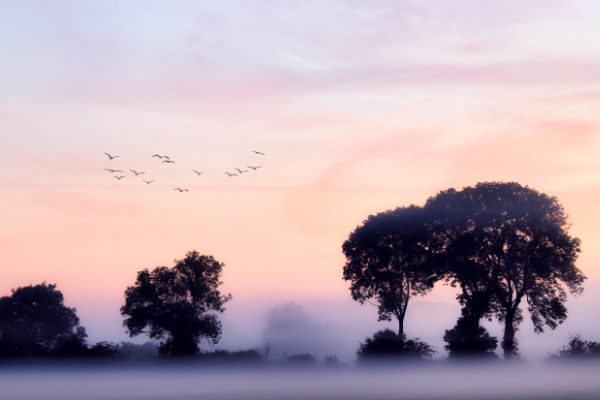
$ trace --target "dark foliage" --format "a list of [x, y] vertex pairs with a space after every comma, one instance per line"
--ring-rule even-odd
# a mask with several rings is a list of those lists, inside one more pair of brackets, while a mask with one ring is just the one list
[[286, 364], [290, 365], [299, 366], [308, 366], [315, 365], [318, 359], [314, 355], [307, 353], [298, 353], [296, 354], [285, 355], [282, 361]]
[[494, 352], [498, 345], [498, 341], [496, 337], [491, 337], [485, 328], [481, 327], [478, 320], [476, 325], [472, 322], [471, 318], [463, 316], [458, 321], [453, 329], [445, 331], [444, 341], [448, 343], [445, 348], [449, 353], [449, 359], [462, 358], [497, 358]]
[[353, 299], [362, 303], [374, 299], [378, 302], [379, 320], [391, 321], [392, 316], [398, 319], [400, 336], [404, 334], [404, 320], [410, 296], [424, 295], [432, 289], [437, 278], [431, 268], [432, 240], [425, 215], [421, 207], [411, 205], [410, 207], [391, 210], [375, 215], [370, 215], [350, 236], [344, 243], [342, 248], [347, 260], [344, 268], [343, 279], [351, 282], [351, 292]]
[[360, 344], [357, 354], [359, 362], [399, 360], [416, 360], [431, 359], [437, 352], [431, 345], [417, 338], [408, 340], [403, 336], [398, 335], [389, 329], [385, 329], [375, 333], [372, 338], [367, 337], [364, 342]]
[[77, 327], [76, 332], [66, 335], [62, 335], [57, 341], [50, 351], [50, 355], [54, 357], [67, 358], [86, 357], [90, 356], [89, 349], [86, 340], [87, 335], [83, 327]]
[[198, 344], [202, 338], [216, 344], [220, 338], [221, 324], [215, 313], [221, 313], [225, 310], [224, 305], [232, 296], [222, 296], [218, 289], [224, 264], [218, 262], [211, 256], [200, 255], [197, 251], [192, 251], [182, 260], [176, 260], [174, 268], [158, 267], [151, 272], [146, 269], [138, 273], [135, 286], [128, 287], [125, 293], [125, 304], [121, 309], [121, 314], [126, 317], [123, 323], [132, 337], [146, 332], [151, 339], [164, 339], [159, 348], [160, 354], [177, 356], [197, 354], [199, 350]]
[[432, 234], [436, 236], [438, 245], [437, 262], [437, 271], [450, 286], [461, 288], [456, 298], [462, 306], [461, 315], [454, 328], [446, 332], [444, 339], [449, 344], [445, 348], [450, 351], [450, 357], [479, 354], [484, 355], [495, 349], [497, 344], [496, 338], [490, 338], [484, 328], [480, 326], [480, 319], [485, 318], [490, 318], [496, 310], [494, 301], [494, 294], [492, 272], [486, 263], [482, 262], [478, 259], [478, 249], [479, 243], [474, 220], [470, 214], [470, 208], [462, 193], [451, 190], [439, 194], [434, 198], [430, 198], [424, 208], [431, 215]]
[[560, 350], [556, 353], [549, 356], [550, 360], [563, 359], [600, 359], [600, 342], [583, 340], [580, 334], [575, 334], [569, 338], [568, 345], [564, 346], [562, 350]]
[[436, 210], [439, 223], [443, 231], [445, 223], [448, 231], [457, 230], [454, 234], [447, 234], [447, 275], [453, 284], [460, 285], [462, 290], [459, 300], [475, 318], [492, 314], [505, 326], [503, 344], [505, 358], [511, 358], [516, 354], [515, 333], [523, 318], [520, 305], [525, 300], [536, 332], [541, 333], [545, 325], [554, 329], [566, 319], [566, 287], [573, 295], [583, 292], [582, 284], [586, 277], [575, 265], [580, 249], [580, 239], [569, 237], [567, 217], [557, 199], [516, 183], [488, 182], [465, 188], [459, 192], [449, 189], [428, 200], [425, 209]]
[[64, 299], [62, 293], [56, 289], [56, 285], [49, 285], [44, 283], [34, 286], [20, 287], [12, 291], [12, 295], [0, 298], [0, 357], [46, 356], [52, 353], [78, 353], [85, 348], [85, 329], [79, 326], [79, 320], [76, 314], [76, 309], [63, 306]]
[[119, 350], [122, 355], [126, 358], [133, 360], [138, 360], [147, 359], [159, 356], [158, 350], [158, 346], [152, 342], [146, 342], [143, 344], [136, 344], [129, 342], [124, 342], [124, 341], [119, 344]]
[[87, 356], [93, 358], [107, 358], [124, 357], [123, 353], [120, 345], [115, 343], [106, 341], [96, 343], [88, 348]]
[[201, 359], [213, 361], [235, 362], [238, 361], [263, 361], [263, 356], [259, 351], [255, 349], [232, 351], [218, 349], [212, 352], [205, 352], [201, 353]]
[[330, 367], [336, 367], [342, 365], [342, 364], [338, 359], [336, 355], [325, 355], [323, 359], [323, 362], [325, 366]]

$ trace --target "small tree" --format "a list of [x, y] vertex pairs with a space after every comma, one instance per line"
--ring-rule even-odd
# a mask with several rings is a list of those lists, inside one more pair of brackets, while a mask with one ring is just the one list
[[378, 304], [379, 320], [390, 321], [393, 315], [398, 321], [398, 336], [404, 337], [404, 320], [410, 297], [417, 295], [424, 295], [432, 289], [437, 278], [429, 267], [428, 261], [431, 256], [431, 238], [422, 208], [413, 205], [369, 216], [352, 234], [342, 247], [347, 260], [343, 273], [343, 279], [351, 282], [351, 292], [353, 299], [363, 304], [371, 299], [375, 299]]
[[218, 343], [221, 332], [221, 324], [215, 313], [225, 312], [224, 304], [231, 299], [231, 295], [224, 296], [218, 291], [223, 265], [210, 256], [201, 255], [193, 250], [182, 260], [175, 260], [174, 268], [158, 267], [151, 272], [146, 269], [139, 271], [135, 286], [128, 287], [125, 293], [125, 304], [121, 309], [121, 314], [126, 317], [123, 323], [131, 337], [146, 333], [153, 339], [164, 339], [159, 348], [160, 355], [189, 355], [198, 353], [200, 340], [204, 338], [214, 344]]
[[64, 299], [62, 293], [56, 289], [56, 284], [48, 285], [44, 282], [35, 286], [20, 287], [12, 290], [12, 295], [0, 298], [0, 355], [11, 357], [20, 356], [44, 356], [57, 349], [66, 343], [74, 347], [86, 349], [85, 340], [85, 329], [79, 326], [79, 320], [76, 314], [76, 309], [63, 306]]

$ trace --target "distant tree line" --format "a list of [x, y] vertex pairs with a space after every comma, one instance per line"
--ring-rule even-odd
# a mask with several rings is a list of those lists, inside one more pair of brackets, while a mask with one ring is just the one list
[[[490, 335], [481, 324], [482, 319], [495, 319], [504, 326], [504, 334], [501, 342], [505, 360], [518, 356], [515, 334], [524, 318], [522, 309], [526, 307], [537, 333], [542, 333], [545, 326], [554, 329], [567, 319], [566, 293], [581, 294], [586, 276], [574, 265], [580, 251], [580, 240], [569, 235], [567, 216], [557, 199], [516, 183], [490, 182], [457, 190], [449, 189], [429, 198], [424, 206], [401, 207], [370, 216], [352, 232], [342, 246], [346, 259], [342, 279], [349, 281], [352, 298], [360, 303], [373, 302], [378, 306], [379, 321], [397, 320], [398, 332], [386, 329], [377, 332], [360, 343], [357, 353], [359, 362], [377, 359], [432, 359], [437, 350], [418, 338], [406, 339], [404, 320], [411, 298], [428, 294], [439, 281], [458, 288], [457, 300], [461, 306], [461, 314], [454, 327], [445, 331], [444, 338], [450, 358], [467, 356], [494, 357], [499, 341]], [[216, 360], [269, 360], [269, 345], [263, 351], [255, 350], [201, 352], [199, 344], [203, 340], [213, 346], [218, 343], [223, 329], [218, 317], [232, 297], [219, 291], [224, 264], [211, 257], [192, 251], [170, 268], [165, 266], [139, 271], [135, 283], [125, 290], [125, 303], [120, 310], [124, 320], [123, 325], [131, 337], [145, 335], [159, 343], [140, 344], [104, 342], [88, 345], [86, 331], [79, 323], [75, 308], [65, 307], [62, 293], [54, 285], [42, 284], [14, 289], [11, 295], [0, 298], [0, 358], [109, 358], [136, 359], [193, 356]], [[600, 345], [575, 335], [553, 358], [597, 356]], [[276, 361], [291, 364], [315, 364], [317, 357], [307, 353], [281, 354]], [[339, 365], [337, 357], [330, 355], [323, 360], [326, 365]]]

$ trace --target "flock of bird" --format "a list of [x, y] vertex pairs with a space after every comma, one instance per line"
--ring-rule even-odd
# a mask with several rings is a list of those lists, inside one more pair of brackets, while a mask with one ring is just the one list
[[[159, 160], [166, 159], [161, 162], [163, 163], [172, 164], [176, 163], [167, 156], [156, 154], [151, 157], [153, 158], [157, 156]], [[231, 177], [236, 177], [244, 173], [248, 173], [248, 170], [243, 170], [238, 168], [234, 168], [238, 173], [233, 173], [227, 172], [223, 173]], [[104, 170], [109, 172], [113, 174], [118, 173], [123, 173], [123, 171], [114, 169], [105, 168]], [[139, 175], [145, 174], [145, 172], [139, 172], [135, 170], [131, 169], [129, 170], [134, 173], [136, 177]], [[108, 156], [109, 160], [112, 160], [121, 156], [114, 156], [107, 153], [103, 153]], [[262, 166], [246, 166], [255, 171], [260, 168], [265, 167], [261, 165]], [[189, 189], [175, 188], [179, 193], [185, 192], [189, 192]], [[199, 176], [206, 172], [204, 171], [198, 171], [194, 169], [192, 171]], [[120, 180], [126, 177], [125, 175], [120, 176], [114, 175], [114, 178]], [[257, 151], [251, 151], [255, 154], [265, 156], [265, 154], [261, 152]], [[151, 181], [141, 180], [147, 184], [155, 182], [154, 180]]]

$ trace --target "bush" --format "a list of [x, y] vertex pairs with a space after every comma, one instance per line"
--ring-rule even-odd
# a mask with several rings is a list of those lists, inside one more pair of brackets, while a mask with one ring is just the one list
[[323, 359], [323, 363], [327, 366], [332, 366], [330, 367], [338, 366], [341, 364], [336, 355], [325, 355]]
[[154, 343], [149, 341], [142, 344], [136, 344], [129, 342], [122, 341], [119, 346], [119, 351], [127, 358], [134, 360], [146, 359], [156, 357], [158, 357], [158, 346]]
[[446, 330], [443, 339], [448, 344], [444, 347], [449, 353], [449, 358], [453, 359], [469, 357], [472, 358], [497, 358], [495, 352], [498, 342], [497, 338], [490, 336], [486, 329], [477, 324], [469, 324], [468, 318], [460, 318], [454, 328], [450, 330]]
[[303, 366], [312, 365], [316, 364], [317, 359], [314, 355], [307, 353], [299, 353], [297, 354], [285, 355], [282, 361], [287, 364], [298, 365], [298, 366], [302, 365]]
[[218, 349], [212, 352], [205, 352], [201, 353], [201, 358], [213, 360], [232, 361], [248, 361], [252, 360], [256, 361], [264, 359], [260, 352], [256, 349], [232, 351]]
[[550, 359], [570, 359], [593, 358], [600, 358], [600, 342], [588, 341], [582, 339], [580, 334], [575, 334], [569, 338], [568, 345], [564, 346], [562, 350], [560, 350], [556, 353], [548, 355]]
[[359, 362], [382, 360], [396, 360], [401, 359], [406, 360], [410, 359], [415, 360], [431, 359], [437, 352], [431, 345], [417, 338], [408, 340], [404, 337], [401, 337], [389, 329], [385, 329], [375, 333], [372, 338], [367, 337], [364, 342], [360, 344], [357, 354]]

